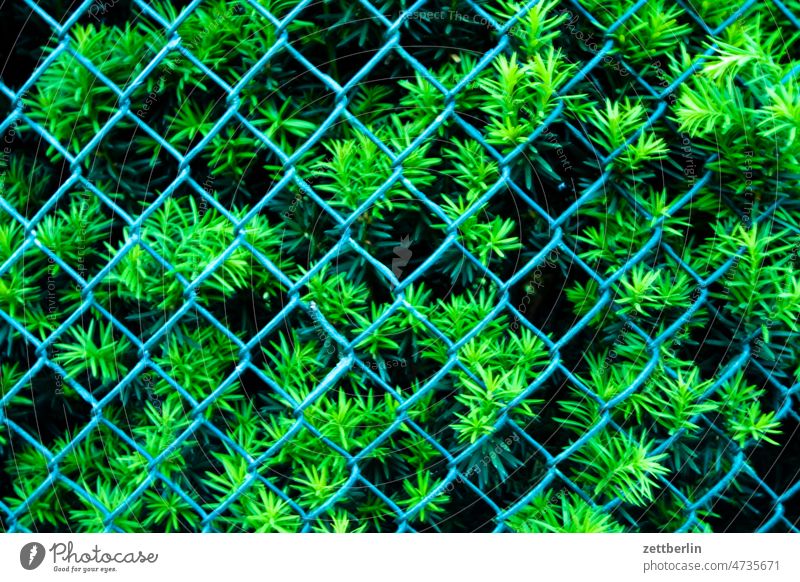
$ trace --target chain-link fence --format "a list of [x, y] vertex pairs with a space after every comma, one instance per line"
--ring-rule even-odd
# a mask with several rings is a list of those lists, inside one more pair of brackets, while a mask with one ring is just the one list
[[[674, 96], [718, 47], [713, 43], [678, 76], [667, 75], [651, 62], [646, 76], [617, 49], [631, 19], [648, 6], [648, 0], [635, 2], [609, 24], [607, 9], [594, 3], [566, 2], [551, 10], [569, 16], [558, 23], [561, 36], [578, 35], [576, 21], [596, 30], [596, 41], [585, 41], [584, 60], [557, 92], [565, 96], [610, 65], [648, 101], [646, 120], [613, 151], [602, 151], [576, 122], [564, 118], [569, 101], [559, 101], [533, 129], [506, 151], [487, 141], [486, 132], [459, 111], [459, 96], [490, 72], [499, 55], [507, 55], [537, 0], [520, 5], [516, 14], [505, 20], [483, 2], [431, 6], [424, 0], [399, 8], [361, 0], [356, 7], [381, 33], [382, 43], [345, 79], [309, 58], [293, 42], [293, 23], [322, 19], [328, 8], [307, 0], [295, 3], [238, 2], [216, 19], [224, 26], [239, 13], [255, 14], [272, 28], [257, 42], [258, 58], [239, 79], [229, 80], [224, 62], [198, 58], [204, 40], [182, 38], [179, 30], [204, 2], [195, 0], [174, 11], [174, 21], [144, 0], [127, 3], [83, 1], [52, 15], [41, 2], [24, 0], [31, 17], [52, 30], [52, 48], [23, 82], [2, 81], [0, 89], [9, 108], [0, 128], [8, 140], [22, 132], [62, 159], [60, 184], [40, 207], [20, 209], [4, 195], [0, 200], [4, 223], [20, 233], [9, 241], [0, 268], [5, 292], [14, 289], [13, 270], [35, 251], [74, 283], [74, 304], [43, 334], [14, 309], [16, 299], [7, 296], [0, 311], [8, 344], [24, 344], [28, 360], [19, 376], [7, 375], [0, 414], [9, 434], [4, 447], [9, 477], [22, 451], [41, 457], [39, 481], [30, 485], [9, 484], [0, 503], [0, 518], [7, 532], [48, 529], [47, 520], [36, 517], [42, 503], [53, 504], [52, 491], [81, 501], [96, 518], [95, 529], [127, 530], [125, 516], [155, 486], [196, 519], [185, 528], [216, 532], [219, 520], [256, 490], [297, 517], [297, 529], [307, 531], [357, 491], [380, 504], [400, 532], [429, 528], [417, 520], [437, 507], [457, 487], [473, 499], [463, 511], [478, 503], [490, 529], [507, 532], [509, 520], [537, 499], [560, 488], [600, 514], [614, 515], [626, 528], [637, 529], [642, 518], [624, 496], [603, 496], [565, 468], [588, 443], [606, 431], [638, 443], [627, 424], [612, 416], [615, 409], [642, 391], [657, 368], [674, 380], [682, 373], [663, 363], [664, 347], [704, 308], [717, 313], [710, 294], [747, 250], [740, 248], [709, 274], [699, 274], [681, 250], [666, 242], [665, 225], [715, 181], [716, 155], [697, 162], [697, 175], [660, 216], [634, 204], [638, 216], [649, 225], [649, 239], [614, 273], [600, 272], [569, 243], [569, 229], [585, 205], [601, 196], [629, 196], [616, 182], [613, 165], [648, 129], [672, 124]], [[416, 412], [449, 375], [460, 371], [478, 384], [487, 383], [459, 357], [501, 314], [512, 319], [545, 347], [546, 362], [491, 420], [494, 429], [452, 451]], [[655, 472], [648, 477], [659, 496], [679, 508], [672, 522], [676, 531], [696, 530], [739, 478], [753, 484], [744, 503], [759, 497], [759, 531], [796, 531], [800, 480], [792, 467], [777, 486], [753, 460], [754, 452], [733, 439], [716, 416], [701, 410], [692, 419], [726, 456], [722, 479], [696, 494], [681, 487], [671, 474]], [[455, 216], [443, 212], [436, 198], [407, 176], [410, 156], [445, 125], [480, 144], [497, 169], [497, 179], [486, 186], [479, 202]], [[288, 152], [282, 137], [245, 112], [250, 82], [279, 60], [290, 60], [327, 89], [331, 105], [323, 122], [309, 129]], [[318, 179], [296, 170], [298, 163], [340, 123], [353, 128], [388, 159], [388, 178], [346, 213], [318, 190]], [[405, 144], [390, 144], [354, 109], [353, 89], [365, 84], [390, 56], [427, 84], [441, 105], [426, 127]], [[147, 199], [138, 215], [89, 178], [85, 162], [123, 124], [134, 128], [177, 165], [176, 176]], [[281, 169], [280, 178], [241, 212], [233, 213], [216, 200], [192, 166], [231, 123], [244, 130]], [[293, 188], [310, 198], [333, 223], [330, 246], [303, 273], [289, 273], [269, 258], [250, 229], [269, 203]], [[488, 313], [459, 338], [439, 327], [408, 293], [451, 249], [457, 249], [477, 273], [497, 286]], [[495, 273], [458, 234], [487, 202], [508, 192], [528, 205], [522, 212], [546, 223], [548, 234], [534, 254], [511, 273]], [[41, 239], [49, 217], [66, 192], [81, 189], [126, 229], [127, 236], [102, 268], [87, 271]], [[200, 217], [209, 209], [225, 218], [232, 234], [209, 260], [186, 276], [143, 231], [181, 188], [187, 188], [201, 199]], [[563, 355], [598, 315], [607, 311], [646, 347], [646, 363], [623, 390], [606, 399]], [[348, 338], [304, 290], [346, 253], [351, 253], [391, 285], [388, 307]], [[229, 329], [230, 323], [199, 299], [229, 259], [246, 250], [257, 268], [283, 288], [285, 303], [248, 338]], [[350, 449], [307, 417], [311, 408], [355, 369], [393, 401], [391, 420], [368, 441]], [[96, 123], [62, 135], [55, 119], [36, 118], [25, 99], [54, 63], [67, 56], [88, 72], [113, 106]], [[409, 314], [418, 328], [442, 345], [443, 360], [437, 372], [420, 379], [414, 390], [404, 394], [357, 349], [397, 313]], [[184, 149], [151, 127], [147, 111], [168, 84], [163, 63], [177, 57], [204, 75], [208, 90], [223, 94], [202, 132]], [[513, 169], [557, 125], [594, 160], [600, 170], [590, 182], [576, 184], [574, 201], [545, 207]], [[668, 257], [684, 271], [685, 284], [696, 292], [682, 313], [655, 334], [614, 301], [616, 289], [656, 251]], [[309, 393], [298, 398], [287, 379], [273, 377], [254, 361], [255, 351], [300, 312], [313, 319], [315, 332], [339, 353]], [[411, 193], [411, 200], [444, 224], [437, 245], [423, 252], [402, 240], [395, 241], [393, 263], [381, 261], [352, 235], [372, 207], [397, 185]], [[597, 301], [572, 325], [556, 335], [536, 324], [513, 293], [555, 256], [595, 286]], [[176, 280], [179, 297], [145, 335], [98, 295], [134, 252], [147, 255]], [[409, 22], [431, 22], [443, 10], [448, 20], [484, 28], [491, 45], [477, 56], [470, 71], [449, 87], [403, 44]], [[246, 375], [280, 395], [289, 408], [289, 427], [257, 454], [209, 414], [213, 405]], [[152, 356], [189, 314], [233, 346], [225, 379], [201, 394], [182, 383], [180, 373]], [[163, 35], [163, 45], [151, 45], [127, 85], [78, 50], [93, 40], [74, 36], [75, 25], [119, 17], [114, 26], [125, 27], [121, 5]], [[598, 415], [589, 430], [557, 450], [515, 415], [514, 410], [557, 379], [596, 402]], [[125, 398], [144, 375], [168, 385], [188, 408], [187, 421], [158, 451], [143, 445], [143, 433], [131, 434], [122, 415], [105, 411]], [[321, 485], [320, 503], [307, 504], [262, 470], [301, 433], [324, 444], [330, 454], [343, 458], [345, 482]], [[136, 360], [105, 393], [88, 386], [54, 352], [85, 317], [97, 319], [101, 333], [97, 348], [122, 342]], [[435, 482], [418, 484], [409, 503], [400, 502], [365, 469], [402, 429], [442, 458]], [[792, 448], [798, 389], [793, 377], [780, 377], [751, 356], [753, 336], [731, 348], [732, 356], [695, 399], [701, 403], [711, 399], [746, 366], [774, 396], [775, 422], [784, 422], [782, 446]], [[166, 470], [176, 452], [194, 443], [202, 431], [240, 464], [238, 480], [219, 481], [228, 488], [213, 507], [197, 496], [197, 482], [182, 480], [174, 468]], [[109, 443], [106, 455], [127, 451], [143, 478], [121, 496], [91, 487], [64, 467], [91, 435], [101, 432]], [[42, 418], [30, 425], [15, 419], [15, 411], [35, 414], [28, 399], [34, 378], [44, 373], [57, 376], [85, 410], [87, 421], [56, 443], [34, 433], [39, 423], [62, 423], [62, 419]], [[467, 471], [500, 434], [505, 436], [499, 447], [519, 446], [539, 460], [537, 479], [524, 483], [525, 494], [500, 498]], [[800, 30], [799, 18], [781, 0], [748, 0], [711, 25], [691, 3], [676, 2], [696, 34], [715, 42], [763, 4]], [[690, 425], [683, 425], [647, 452], [650, 459], [673, 454]], [[752, 217], [751, 226], [772, 222], [784, 201], [777, 200]], [[148, 81], [155, 84], [150, 102], [141, 98]], [[794, 84], [799, 64], [782, 81]], [[505, 480], [530, 479], [510, 471]]]

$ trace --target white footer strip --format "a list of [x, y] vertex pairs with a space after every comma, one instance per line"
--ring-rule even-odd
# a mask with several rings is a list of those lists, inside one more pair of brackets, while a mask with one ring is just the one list
[[792, 534], [613, 534], [595, 535], [533, 534], [371, 534], [340, 535], [326, 534], [73, 534], [8, 534], [0, 536], [0, 581], [53, 580], [166, 581], [219, 580], [223, 581], [338, 582], [494, 581], [506, 579], [523, 581], [556, 580], [670, 580], [737, 580], [800, 581], [800, 536]]

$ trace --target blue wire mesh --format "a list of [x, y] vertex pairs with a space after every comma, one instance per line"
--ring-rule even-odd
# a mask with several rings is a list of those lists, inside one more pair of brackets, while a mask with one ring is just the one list
[[[509, 168], [564, 112], [561, 103], [526, 141], [504, 156], [486, 142], [484, 135], [456, 110], [456, 96], [501, 54], [510, 50], [509, 35], [520, 19], [538, 0], [527, 2], [514, 17], [502, 24], [478, 2], [465, 2], [472, 14], [493, 29], [497, 43], [480, 58], [474, 70], [449, 90], [401, 44], [401, 29], [412, 14], [431, 9], [426, 0], [418, 0], [398, 15], [386, 13], [367, 0], [358, 1], [385, 31], [383, 46], [343, 85], [321, 70], [295, 48], [287, 28], [312, 2], [304, 0], [280, 19], [253, 0], [242, 1], [274, 25], [277, 40], [247, 74], [232, 86], [185, 47], [177, 29], [202, 2], [193, 0], [173, 23], [166, 20], [142, 0], [132, 0], [142, 13], [162, 27], [168, 39], [126, 89], [120, 88], [75, 49], [70, 29], [99, 4], [94, 0], [84, 0], [59, 22], [33, 0], [23, 0], [35, 16], [48, 24], [58, 44], [21, 87], [14, 89], [0, 81], [0, 90], [12, 108], [0, 126], [3, 134], [23, 123], [61, 154], [69, 165], [70, 177], [29, 219], [0, 197], [0, 208], [24, 229], [24, 241], [0, 268], [1, 276], [35, 246], [72, 278], [80, 290], [82, 304], [45, 340], [35, 337], [22, 323], [1, 309], [0, 317], [33, 348], [34, 364], [0, 401], [0, 419], [13, 434], [46, 457], [49, 472], [29, 497], [13, 508], [0, 501], [0, 517], [8, 532], [29, 531], [20, 521], [30, 505], [58, 483], [101, 511], [106, 531], [123, 531], [114, 521], [157, 480], [179, 495], [200, 517], [203, 531], [216, 531], [215, 520], [258, 481], [288, 504], [301, 517], [305, 532], [354, 486], [368, 489], [396, 515], [397, 531], [415, 531], [410, 521], [457, 478], [493, 510], [497, 531], [508, 531], [507, 520], [543, 492], [561, 482], [594, 506], [592, 495], [574, 483], [560, 467], [586, 443], [608, 426], [626, 434], [608, 412], [643, 386], [660, 361], [660, 346], [679, 331], [700, 307], [708, 304], [709, 286], [720, 280], [737, 260], [734, 255], [708, 277], [700, 277], [663, 238], [663, 224], [713, 179], [711, 170], [699, 176], [692, 187], [670, 207], [669, 215], [654, 218], [638, 205], [635, 211], [653, 223], [651, 239], [619, 270], [606, 278], [591, 268], [566, 243], [563, 228], [587, 201], [601, 195], [610, 182], [611, 170], [604, 170], [563, 213], [553, 217], [532, 200], [526, 188], [511, 179]], [[454, 355], [499, 314], [509, 314], [545, 342], [551, 358], [546, 368], [501, 414], [495, 426], [517, 435], [546, 460], [547, 474], [511, 506], [501, 507], [457, 468], [491, 439], [488, 435], [454, 455], [409, 416], [409, 411], [454, 367], [467, 371]], [[479, 202], [457, 220], [451, 220], [403, 174], [403, 161], [445, 122], [455, 122], [466, 134], [483, 145], [499, 165], [501, 178], [484, 194], [483, 202], [508, 188], [524, 200], [548, 223], [552, 237], [536, 256], [505, 281], [490, 271], [458, 241], [458, 229], [483, 206]], [[175, 273], [184, 290], [182, 306], [148, 340], [142, 341], [95, 298], [95, 289], [133, 247], [141, 246], [169, 271], [176, 270], [139, 236], [143, 223], [180, 187], [187, 185], [233, 223], [236, 240], [193, 281]], [[304, 418], [304, 411], [354, 367], [369, 371], [353, 347], [378, 330], [394, 312], [407, 309], [447, 346], [448, 363], [397, 407], [395, 420], [379, 438], [355, 455], [341, 449]], [[613, 305], [613, 287], [651, 252], [659, 247], [684, 269], [699, 291], [691, 307], [660, 335], [651, 338], [631, 317], [617, 313], [631, 330], [646, 340], [650, 361], [628, 388], [609, 401], [604, 401], [566, 366], [560, 352], [603, 309]], [[308, 313], [339, 346], [340, 359], [304, 402], [295, 402], [293, 429], [256, 458], [202, 415], [242, 373], [250, 372], [290, 400], [287, 394], [251, 362], [251, 353], [297, 309]], [[91, 408], [91, 420], [57, 455], [5, 414], [13, 399], [39, 371], [49, 369], [67, 379], [68, 373], [48, 356], [56, 341], [89, 310], [96, 310], [138, 349], [139, 362], [100, 400], [73, 378], [64, 380]], [[293, 57], [335, 94], [335, 105], [326, 121], [293, 153], [287, 154], [241, 112], [241, 91], [270, 60]], [[137, 115], [131, 97], [174, 50], [178, 52], [226, 93], [225, 109], [207, 135], [183, 155]], [[444, 95], [444, 108], [434, 122], [402, 151], [394, 151], [349, 111], [349, 93], [392, 51]], [[85, 177], [81, 164], [123, 117], [134, 123], [179, 161], [179, 176], [137, 217], [131, 215]], [[75, 154], [26, 113], [21, 99], [62, 52], [71, 55], [118, 97], [118, 108], [84, 147]], [[296, 162], [336, 124], [344, 120], [368, 137], [391, 161], [392, 177], [353, 213], [344, 214], [329, 205], [295, 169]], [[246, 239], [246, 227], [268, 202], [293, 183], [311, 198], [341, 227], [342, 235], [321, 261], [296, 281], [285, 274]], [[350, 237], [350, 227], [397, 182], [403, 185], [446, 225], [444, 241], [421, 266], [403, 280]], [[234, 216], [210, 197], [191, 173], [190, 163], [230, 121], [241, 123], [287, 170], [278, 182], [242, 217]], [[36, 239], [36, 227], [67, 191], [79, 185], [91, 192], [129, 228], [133, 236], [106, 267], [89, 279]], [[404, 290], [423, 276], [453, 246], [500, 290], [493, 311], [459, 342], [452, 342], [405, 298]], [[289, 300], [279, 314], [248, 341], [243, 341], [197, 301], [196, 293], [228, 256], [240, 247], [249, 250], [261, 266], [285, 286]], [[301, 299], [301, 289], [343, 251], [357, 252], [393, 285], [394, 303], [356, 339], [348, 340], [312, 306]], [[554, 251], [564, 255], [599, 285], [600, 300], [568, 331], [554, 340], [530, 323], [509, 298], [510, 289], [528, 277]], [[228, 378], [203, 400], [198, 400], [149, 357], [152, 350], [186, 314], [196, 314], [239, 348], [238, 361]], [[104, 406], [118, 398], [135, 377], [150, 370], [171, 384], [192, 408], [192, 422], [164, 452], [155, 457], [103, 415]], [[361, 474], [361, 465], [401, 424], [410, 427], [444, 457], [447, 469], [439, 486], [413, 507], [402, 508]], [[558, 373], [602, 406], [602, 420], [559, 454], [552, 454], [509, 417], [509, 411]], [[148, 479], [116, 507], [106, 507], [94, 494], [60, 472], [60, 462], [91, 433], [103, 426], [148, 460]], [[310, 432], [347, 460], [349, 480], [325, 502], [308, 512], [257, 469], [303, 429]], [[160, 464], [200, 429], [212, 434], [247, 461], [247, 479], [213, 510], [204, 507], [187, 491], [159, 470]], [[713, 507], [735, 476], [746, 473], [769, 498], [770, 508], [757, 531], [783, 530], [800, 531], [784, 510], [797, 503], [800, 478], [783, 491], [775, 491], [759, 476], [746, 452], [709, 421], [698, 416], [721, 439], [728, 440], [733, 461], [725, 479], [695, 500], [674, 486], [668, 477], [657, 477], [660, 485], [682, 503], [684, 520], [678, 531], [689, 530], [698, 523], [698, 511]], [[784, 385], [752, 357], [747, 343], [701, 398], [709, 398], [742, 367], [754, 365], [781, 396], [776, 418], [800, 420], [792, 403], [800, 387]], [[647, 127], [665, 120], [671, 94], [703, 65], [702, 59], [666, 86], [655, 87], [617, 56], [613, 57], [657, 104], [644, 125], [625, 142], [631, 145]], [[568, 8], [606, 31], [600, 49], [560, 91], [565, 94], [594, 71], [616, 46], [612, 34], [648, 2], [640, 0], [610, 27], [604, 27], [579, 2], [564, 2]], [[678, 1], [709, 37], [717, 37], [758, 3], [748, 0], [716, 28], [706, 25], [685, 2]], [[578, 128], [565, 121], [575, 140], [597, 155], [599, 168], [607, 168], [625, 147], [603, 156]], [[653, 455], [669, 451], [683, 434], [682, 428], [653, 451]], [[800, 20], [779, 0], [770, 1], [800, 30]], [[752, 222], [768, 220], [780, 205], [776, 203]], [[623, 502], [618, 498], [601, 506], [606, 512], [618, 509]], [[373, 373], [372, 379], [391, 394], [394, 389]], [[621, 509], [633, 527], [636, 518]]]

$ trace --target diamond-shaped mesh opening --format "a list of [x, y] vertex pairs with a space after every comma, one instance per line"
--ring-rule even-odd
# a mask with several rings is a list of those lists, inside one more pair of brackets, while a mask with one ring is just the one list
[[[255, 65], [262, 55], [261, 48], [273, 45], [276, 40], [276, 29], [269, 19], [259, 13], [247, 2], [230, 2], [218, 0], [202, 6], [197, 10], [192, 11], [176, 30], [181, 39], [181, 44], [188, 50], [205, 66], [219, 73], [222, 79], [232, 85], [238, 81]], [[241, 36], [241, 30], [249, 22], [257, 32], [244, 40]]]
[[118, 96], [113, 89], [95, 74], [97, 60], [101, 62], [106, 49], [97, 43], [91, 28], [76, 29], [75, 39], [68, 45], [72, 52], [65, 46], [53, 46], [51, 51], [56, 53], [54, 60], [39, 74], [37, 82], [26, 93], [22, 103], [31, 110], [31, 119], [42, 126], [69, 153], [76, 156], [111, 118], [113, 113], [120, 105]]
[[301, 510], [287, 498], [285, 494], [280, 493], [274, 486], [270, 487], [264, 481], [256, 481], [229, 505], [228, 509], [213, 523], [219, 531], [230, 532], [291, 533], [299, 531], [303, 524]]
[[[50, 447], [66, 432], [73, 434], [77, 433], [88, 418], [89, 412], [88, 406], [69, 385], [64, 377], [49, 368], [43, 368], [21, 383], [12, 396], [11, 387], [25, 375], [19, 366], [11, 366], [4, 364], [2, 368], [4, 376], [2, 383], [4, 394], [7, 398], [4, 409], [7, 418], [46, 447]], [[18, 433], [10, 432], [7, 446], [20, 446], [24, 444]], [[34, 410], [50, 419], [49, 423], [31, 422], [35, 417]]]
[[466, 531], [473, 533], [489, 533], [496, 527], [495, 520], [496, 512], [490, 503], [486, 501], [485, 496], [471, 488], [463, 486], [463, 490], [444, 495], [454, 495], [448, 506], [448, 513], [437, 518], [428, 517], [431, 523], [426, 523], [419, 518], [410, 524], [418, 531], [426, 533], [443, 532], [452, 532], [452, 525], [456, 517], [463, 514], [468, 516], [469, 522]]
[[478, 446], [460, 455], [460, 461], [457, 466], [459, 474], [453, 484], [455, 489], [452, 493], [454, 499], [461, 501], [472, 498], [470, 491], [479, 490], [500, 509], [514, 505], [527, 490], [520, 490], [519, 483], [524, 482], [529, 490], [538, 485], [546, 476], [546, 460], [543, 455], [511, 429], [502, 429], [494, 435], [486, 439]]
[[[780, 421], [780, 433], [774, 433], [770, 437], [780, 444], [769, 448], [763, 455], [750, 455], [749, 462], [758, 476], [777, 494], [782, 494], [790, 489], [797, 479], [797, 467], [786, 464], [785, 460], [797, 454], [800, 438], [800, 427], [796, 414], [787, 414]], [[789, 508], [794, 505], [789, 501], [784, 504]], [[795, 511], [795, 521], [798, 519]]]
[[[673, 3], [658, 2], [648, 3], [632, 11], [636, 1], [630, 0], [606, 8], [594, 0], [581, 1], [581, 6], [590, 11], [595, 21], [605, 27], [624, 19], [612, 38], [618, 43], [614, 50], [626, 61], [637, 68], [652, 62], [658, 58], [674, 54], [683, 40], [686, 44], [698, 37], [699, 25], [684, 8], [683, 3]], [[587, 24], [586, 19], [577, 17], [577, 13], [570, 12], [569, 19], [570, 33], [587, 44], [587, 49], [603, 43], [582, 33], [581, 24]], [[716, 9], [717, 17], [722, 16], [722, 9]], [[647, 35], [642, 34], [643, 29], [649, 31]]]
[[[0, 309], [17, 320], [18, 326], [4, 326], [4, 342], [21, 341], [20, 327], [41, 338], [53, 329], [53, 322], [48, 321], [44, 305], [47, 295], [43, 289], [31, 286], [26, 275], [31, 267], [38, 270], [40, 274], [44, 273], [48, 264], [47, 255], [36, 247], [28, 246], [24, 250], [21, 246], [15, 248], [14, 256], [7, 260], [0, 282]], [[10, 242], [22, 241], [20, 230], [17, 226], [9, 221], [10, 228], [5, 232], [11, 233]], [[51, 300], [55, 294], [50, 294]]]
[[[716, 520], [710, 520], [713, 526], [722, 527], [723, 531], [734, 532], [743, 532], [762, 527], [773, 515], [775, 502], [774, 493], [763, 486], [758, 478], [743, 473], [736, 476], [729, 487], [722, 491], [720, 497], [713, 503], [713, 510], [718, 516]], [[743, 496], [743, 502], [733, 502], [731, 498], [734, 494]]]
[[69, 511], [74, 500], [74, 492], [60, 482], [56, 482], [53, 486], [47, 488], [34, 498], [35, 489], [32, 485], [24, 484], [14, 495], [4, 500], [14, 512], [16, 526], [43, 533], [59, 531], [69, 523], [70, 519]]
[[[444, 479], [439, 474], [447, 461], [438, 449], [431, 435], [424, 434], [405, 423], [393, 432], [384, 447], [396, 452], [396, 462], [386, 462], [380, 457], [372, 458], [365, 466], [365, 475], [375, 488], [392, 501], [403, 511], [412, 527], [428, 527], [434, 524], [447, 514], [450, 497], [443, 490]], [[428, 494], [437, 491], [435, 507], [427, 509], [418, 502]]]
[[112, 388], [127, 374], [136, 358], [136, 351], [130, 340], [109, 321], [95, 310], [88, 310], [57, 337], [57, 341], [53, 345], [53, 361], [66, 371], [65, 379], [74, 380], [91, 391]]
[[306, 401], [339, 361], [339, 344], [336, 337], [328, 331], [324, 316], [317, 311], [310, 314], [298, 309], [285, 318], [277, 319], [278, 326], [267, 333], [261, 332], [251, 356], [259, 373], [264, 376], [261, 380], [268, 383], [271, 391], [276, 392], [282, 405], [294, 407]]
[[[118, 199], [122, 196], [129, 196], [142, 202], [141, 208], [136, 208], [135, 215], [140, 214], [145, 208], [144, 204], [153, 203], [154, 192], [166, 190], [179, 174], [179, 160], [176, 153], [166, 147], [159, 140], [150, 136], [138, 125], [126, 117], [113, 126], [83, 161], [85, 178], [104, 194], [114, 199]], [[155, 115], [151, 118], [137, 116], [139, 109], [134, 109], [131, 113], [143, 120], [158, 132], [162, 126], [155, 120]], [[139, 96], [135, 93], [133, 99], [139, 100]]]
[[[321, 84], [318, 77], [312, 71], [289, 59], [282, 53], [255, 68], [254, 73], [240, 91], [241, 104], [239, 112], [247, 120], [278, 148], [286, 154], [290, 154], [305, 144], [310, 136], [318, 127], [314, 120], [333, 114], [335, 95], [333, 90]], [[341, 119], [332, 126], [331, 131], [337, 132]], [[300, 100], [293, 99], [292, 95], [303, 95], [302, 106]]]
[[54, 279], [62, 274], [62, 266], [54, 264], [56, 256], [69, 268], [87, 280], [94, 276], [106, 265], [107, 249], [104, 244], [114, 245], [121, 237], [121, 230], [115, 220], [115, 210], [107, 206], [90, 190], [79, 183], [58, 198], [47, 214], [38, 221], [36, 227], [36, 240], [55, 256], [48, 260], [50, 267], [48, 275]]
[[[4, 201], [24, 218], [32, 219], [51, 196], [72, 177], [68, 162], [63, 159], [55, 159], [57, 153], [19, 114], [20, 110], [18, 107], [14, 116], [9, 118], [10, 122], [3, 136], [3, 146], [0, 150], [0, 175], [2, 175], [2, 191]], [[23, 102], [21, 106], [23, 114], [27, 109]], [[6, 220], [4, 211], [0, 220]], [[10, 105], [7, 111], [11, 114], [12, 109]]]
[[199, 401], [204, 399], [214, 392], [233, 371], [235, 364], [238, 360], [238, 346], [231, 337], [209, 324], [208, 320], [196, 313], [189, 312], [161, 338], [157, 346], [153, 348], [153, 361], [157, 364], [180, 386]]
[[[338, 2], [320, 13], [319, 7], [309, 2], [297, 16], [297, 22], [315, 22], [316, 29], [309, 27], [297, 34], [292, 46], [297, 46], [311, 65], [343, 86], [359, 73], [370, 60], [378, 55], [385, 43], [383, 36], [385, 28], [372, 12], [359, 3]], [[327, 48], [332, 45], [339, 48], [335, 55]]]
[[[478, 13], [465, 2], [456, 2], [449, 6], [423, 7], [411, 12], [408, 22], [408, 29], [406, 34], [417, 42], [409, 43], [408, 52], [416, 58], [424, 59], [423, 63], [428, 67], [434, 68], [449, 61], [457, 63], [463, 59], [474, 59], [494, 48], [497, 43], [496, 27], [489, 19]], [[421, 51], [420, 47], [428, 43], [439, 45], [439, 49], [432, 54]], [[441, 39], [454, 38], [464, 39], [464, 43], [442, 43]]]

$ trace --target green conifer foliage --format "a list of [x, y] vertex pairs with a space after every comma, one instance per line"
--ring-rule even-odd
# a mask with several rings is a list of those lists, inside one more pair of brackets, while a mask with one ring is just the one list
[[[275, 532], [513, 531], [518, 532], [724, 531], [798, 531], [800, 496], [779, 497], [796, 485], [798, 465], [800, 254], [800, 74], [798, 2], [756, 2], [737, 18], [736, 7], [716, 2], [541, 0], [446, 1], [409, 13], [407, 1], [211, 0], [189, 10], [183, 1], [95, 3], [60, 37], [22, 1], [2, 16], [23, 32], [12, 57], [18, 68], [0, 81], [4, 144], [0, 157], [0, 531]], [[46, 0], [37, 5], [62, 24], [74, 8]]]

